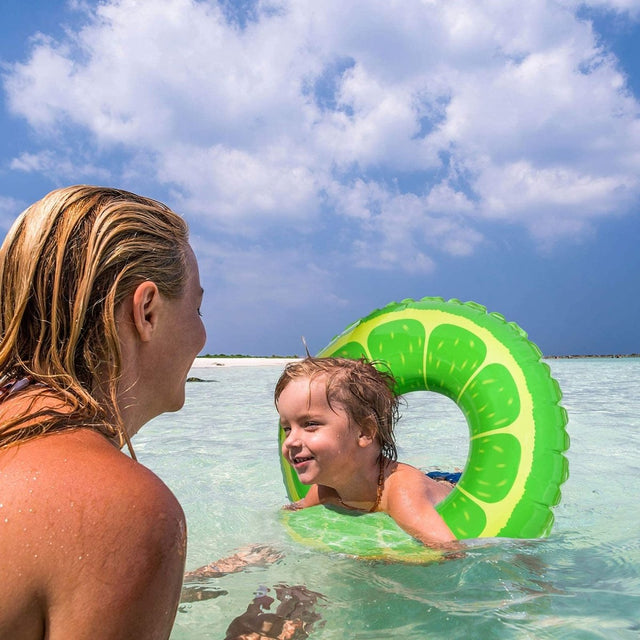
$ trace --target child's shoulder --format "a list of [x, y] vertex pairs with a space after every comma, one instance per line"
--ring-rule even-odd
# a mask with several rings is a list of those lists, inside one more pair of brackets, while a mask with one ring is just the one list
[[401, 462], [391, 462], [388, 466], [388, 470], [385, 484], [388, 489], [392, 491], [398, 489], [404, 489], [408, 486], [423, 487], [426, 485], [425, 479], [427, 479], [424, 472], [409, 464]]
[[420, 477], [425, 476], [424, 472], [412, 465], [402, 462], [398, 461], [391, 463], [390, 467], [391, 471], [390, 476], [395, 475], [399, 477], [405, 476], [408, 477]]
[[451, 486], [447, 483], [439, 482], [427, 476], [425, 472], [407, 463], [397, 462], [392, 468], [387, 480], [389, 492], [392, 494], [398, 491], [408, 491], [415, 492], [427, 497], [432, 504], [435, 504], [443, 499], [451, 491]]

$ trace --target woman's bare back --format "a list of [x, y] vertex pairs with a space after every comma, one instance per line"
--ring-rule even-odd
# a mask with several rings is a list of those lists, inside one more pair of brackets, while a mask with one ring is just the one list
[[182, 510], [168, 488], [150, 471], [123, 454], [103, 436], [88, 428], [52, 434], [0, 450], [0, 574], [0, 638], [64, 640], [143, 638], [168, 638], [177, 606], [185, 559], [186, 527]]

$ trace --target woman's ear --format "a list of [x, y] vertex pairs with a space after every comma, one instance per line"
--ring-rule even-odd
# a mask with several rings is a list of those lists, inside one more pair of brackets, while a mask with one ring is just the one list
[[150, 341], [156, 328], [158, 320], [158, 310], [160, 303], [160, 296], [159, 291], [155, 283], [151, 281], [145, 281], [139, 285], [134, 291], [132, 299], [132, 313], [134, 326], [142, 342], [146, 342]]

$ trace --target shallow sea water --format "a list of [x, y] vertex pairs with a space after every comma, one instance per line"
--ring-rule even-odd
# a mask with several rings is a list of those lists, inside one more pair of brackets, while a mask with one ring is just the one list
[[[300, 585], [324, 595], [314, 609], [323, 619], [315, 624], [311, 639], [371, 639], [408, 638], [413, 640], [446, 638], [625, 639], [640, 636], [640, 359], [547, 360], [564, 393], [563, 404], [569, 414], [570, 470], [551, 536], [543, 541], [499, 540], [471, 542], [464, 557], [420, 566], [375, 563], [315, 551], [291, 540], [281, 523], [280, 508], [287, 501], [278, 461], [277, 417], [272, 400], [273, 387], [281, 371], [279, 366], [194, 368], [191, 374], [207, 381], [187, 383], [187, 401], [182, 412], [161, 416], [145, 427], [133, 442], [139, 459], [165, 481], [182, 503], [189, 525], [188, 571], [253, 544], [268, 544], [284, 555], [277, 563], [208, 581], [204, 586], [219, 593], [218, 597], [180, 605], [171, 640], [223, 639], [230, 621], [244, 612], [258, 590], [273, 592], [274, 585]], [[467, 426], [455, 403], [441, 396], [424, 392], [409, 394], [397, 430], [400, 459], [423, 468], [451, 469], [464, 466], [467, 450]]]

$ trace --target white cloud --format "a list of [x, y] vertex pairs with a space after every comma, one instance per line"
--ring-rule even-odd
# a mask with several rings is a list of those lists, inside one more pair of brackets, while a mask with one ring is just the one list
[[[382, 269], [389, 268], [404, 270], [413, 273], [432, 273], [435, 268], [435, 262], [426, 251], [444, 253], [456, 256], [470, 255], [484, 237], [468, 225], [459, 213], [471, 211], [473, 206], [462, 193], [456, 193], [447, 185], [438, 185], [426, 196], [396, 192], [383, 188], [374, 182], [366, 183], [358, 179], [352, 186], [335, 185], [330, 193], [335, 200], [336, 210], [359, 223], [354, 232], [353, 246], [355, 263], [362, 267]], [[455, 203], [453, 207], [442, 208], [450, 203]]]
[[533, 236], [548, 245], [567, 235], [575, 236], [591, 231], [593, 220], [627, 208], [635, 196], [635, 176], [618, 175], [614, 176], [585, 174], [563, 167], [537, 169], [527, 162], [521, 161], [498, 168], [491, 167], [483, 171], [478, 183], [478, 190], [485, 195], [482, 215], [493, 219], [516, 220], [521, 219], [530, 230]]
[[540, 242], [570, 238], [602, 217], [626, 211], [640, 196], [640, 131], [637, 100], [628, 90], [616, 59], [602, 49], [590, 24], [575, 14], [584, 5], [637, 15], [639, 3], [628, 0], [561, 4], [539, 0], [523, 3], [413, 1], [378, 3], [337, 0], [258, 3], [256, 15], [242, 28], [228, 21], [215, 3], [190, 0], [159, 0], [153, 3], [114, 0], [98, 4], [81, 28], [59, 43], [42, 36], [35, 40], [28, 61], [12, 65], [4, 80], [10, 106], [41, 134], [42, 147], [26, 151], [12, 162], [15, 170], [39, 171], [65, 179], [74, 174], [100, 173], [97, 162], [58, 147], [61, 133], [84, 132], [98, 154], [115, 149], [133, 158], [125, 170], [135, 173], [135, 158], [147, 157], [140, 169], [171, 190], [183, 210], [209, 226], [252, 237], [283, 225], [310, 238], [330, 213], [346, 257], [362, 267], [432, 271], [438, 254], [469, 255], [484, 240], [483, 221], [523, 225]]
[[81, 163], [68, 157], [57, 153], [52, 150], [45, 150], [37, 153], [24, 152], [10, 162], [10, 168], [14, 170], [29, 173], [44, 173], [53, 174], [59, 179], [70, 181], [89, 176], [107, 181], [110, 177], [110, 172], [87, 161]]
[[252, 154], [238, 148], [228, 148], [218, 145], [208, 148], [194, 146], [186, 148], [176, 144], [170, 154], [161, 157], [158, 175], [164, 181], [178, 185], [181, 195], [178, 199], [181, 208], [193, 212], [199, 211], [204, 217], [234, 232], [251, 234], [251, 226], [241, 226], [254, 218], [260, 218], [261, 222], [295, 224], [297, 219], [310, 217], [319, 209], [319, 188], [313, 173], [305, 163], [297, 163], [291, 156], [279, 157], [280, 150], [274, 149]]

